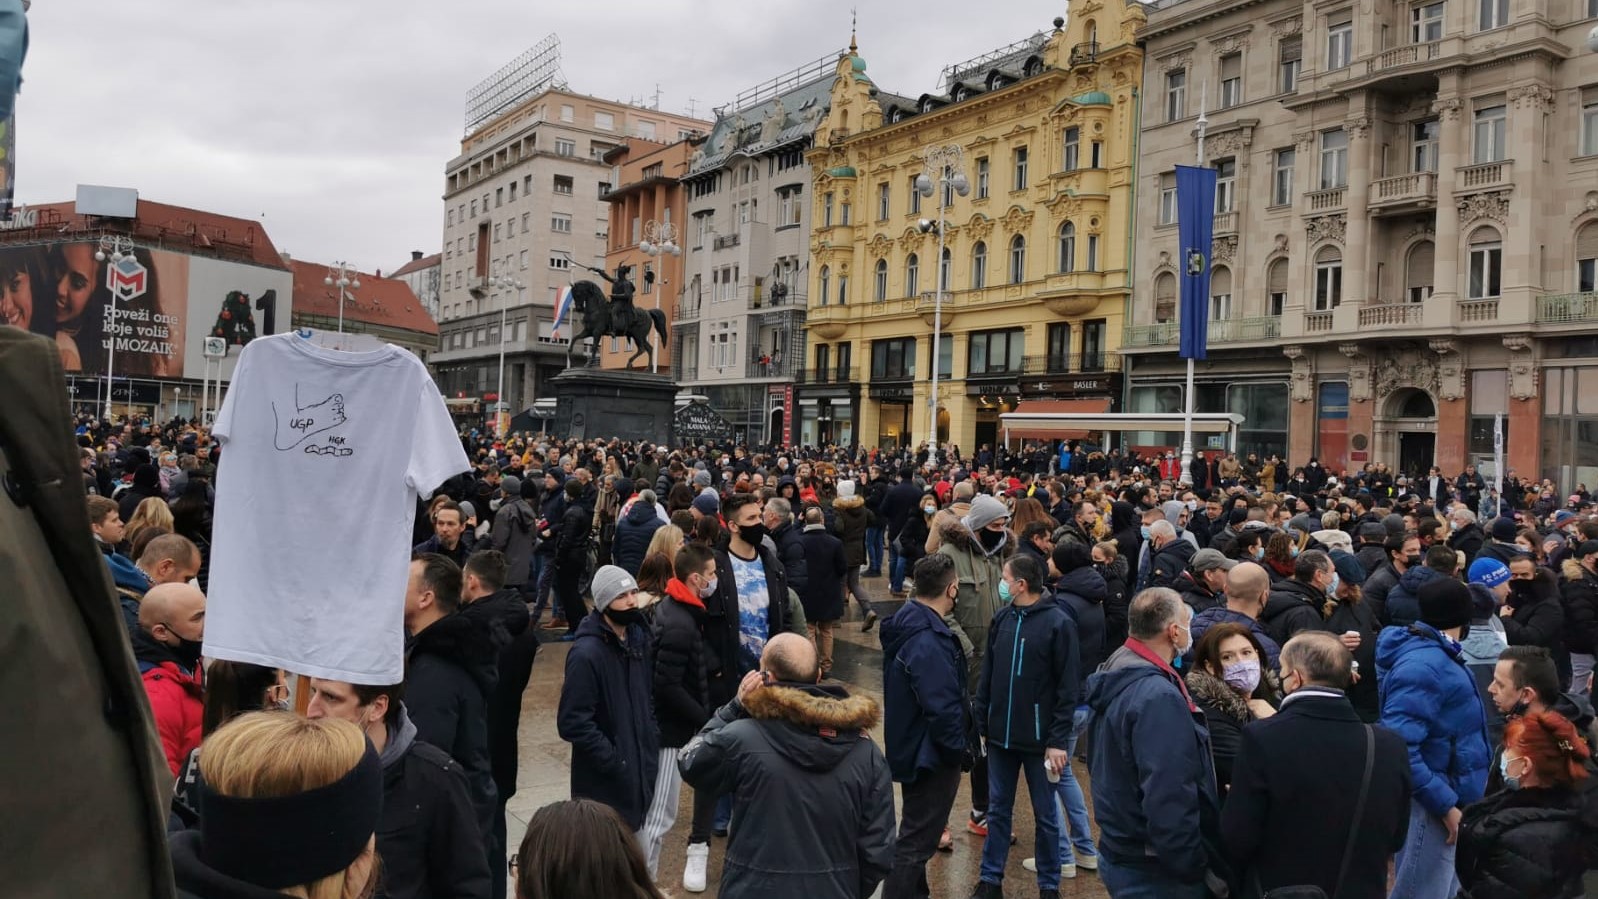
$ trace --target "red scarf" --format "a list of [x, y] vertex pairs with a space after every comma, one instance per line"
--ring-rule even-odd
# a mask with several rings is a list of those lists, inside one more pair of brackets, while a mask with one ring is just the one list
[[1145, 660], [1152, 663], [1170, 676], [1177, 685], [1189, 707], [1189, 711], [1196, 714], [1199, 710], [1189, 694], [1182, 677], [1176, 672], [1166, 660], [1156, 654], [1143, 643], [1134, 637], [1129, 637], [1123, 646]]
[[677, 578], [673, 577], [666, 583], [666, 593], [676, 601], [705, 611], [705, 606], [701, 598], [695, 595], [693, 591]]

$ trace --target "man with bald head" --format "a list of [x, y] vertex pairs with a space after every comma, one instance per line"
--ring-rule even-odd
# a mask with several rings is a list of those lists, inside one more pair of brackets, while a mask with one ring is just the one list
[[1261, 566], [1252, 562], [1240, 562], [1227, 573], [1225, 593], [1226, 605], [1209, 608], [1193, 617], [1192, 633], [1195, 646], [1209, 626], [1222, 623], [1235, 623], [1248, 627], [1266, 652], [1269, 668], [1275, 670], [1278, 666], [1280, 646], [1265, 630], [1258, 620], [1268, 597], [1271, 583], [1268, 572]]
[[683, 778], [697, 790], [733, 796], [734, 817], [718, 895], [726, 899], [769, 896], [773, 885], [770, 872], [807, 872], [785, 874], [781, 882], [784, 895], [827, 896], [866, 896], [872, 894], [891, 867], [894, 843], [893, 785], [885, 757], [867, 733], [881, 717], [877, 703], [867, 695], [851, 695], [839, 684], [821, 684], [816, 648], [807, 638], [782, 632], [765, 643], [758, 670], [746, 674], [733, 700], [722, 707], [681, 753], [678, 762]]
[[199, 589], [186, 583], [160, 583], [149, 588], [137, 608], [137, 625], [132, 634], [133, 649], [164, 753], [174, 776], [178, 775], [187, 756], [200, 743], [203, 708], [202, 690], [203, 672], [200, 662], [206, 599]]

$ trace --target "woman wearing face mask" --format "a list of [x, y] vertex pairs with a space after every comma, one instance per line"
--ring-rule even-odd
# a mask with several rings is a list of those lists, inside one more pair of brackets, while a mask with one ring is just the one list
[[[289, 709], [289, 693], [284, 674], [281, 669], [241, 662], [218, 660], [207, 666], [201, 732], [203, 741], [224, 724], [241, 714], [253, 711]], [[199, 762], [201, 747], [196, 747], [187, 757], [175, 785], [172, 810], [175, 818], [187, 826], [193, 826], [198, 820], [199, 807], [198, 800], [201, 781]]]
[[1380, 702], [1375, 676], [1375, 649], [1382, 625], [1375, 611], [1363, 598], [1363, 585], [1366, 579], [1363, 567], [1354, 555], [1343, 552], [1331, 552], [1331, 556], [1337, 577], [1327, 594], [1322, 610], [1326, 630], [1339, 635], [1358, 634], [1358, 645], [1350, 648], [1357, 666], [1356, 671], [1362, 674], [1347, 690], [1348, 698], [1363, 722], [1376, 722], [1380, 715]]
[[1223, 794], [1232, 781], [1232, 764], [1240, 745], [1242, 728], [1251, 722], [1272, 716], [1280, 699], [1280, 689], [1275, 674], [1265, 669], [1265, 654], [1257, 639], [1245, 625], [1228, 622], [1210, 626], [1196, 644], [1193, 651], [1193, 669], [1187, 673], [1186, 682], [1194, 702], [1204, 714], [1208, 726], [1217, 782]]
[[1115, 542], [1105, 541], [1094, 545], [1091, 550], [1091, 558], [1094, 567], [1104, 579], [1106, 584], [1106, 597], [1104, 601], [1105, 629], [1105, 650], [1106, 656], [1124, 643], [1128, 635], [1128, 616], [1130, 599], [1127, 585], [1128, 567], [1126, 561], [1118, 555]]
[[1271, 533], [1266, 542], [1261, 563], [1268, 573], [1274, 586], [1293, 577], [1296, 558], [1300, 549], [1299, 545], [1288, 532], [1276, 531]]
[[1590, 749], [1567, 719], [1552, 711], [1527, 715], [1509, 722], [1499, 768], [1506, 788], [1466, 808], [1459, 830], [1456, 869], [1461, 886], [1460, 897], [1571, 897], [1584, 895], [1581, 876], [1592, 860], [1593, 847], [1598, 841], [1598, 822], [1582, 799], [1589, 774]]
[[1246, 530], [1238, 534], [1228, 547], [1224, 554], [1235, 560], [1261, 563], [1264, 556], [1264, 544], [1261, 530]]

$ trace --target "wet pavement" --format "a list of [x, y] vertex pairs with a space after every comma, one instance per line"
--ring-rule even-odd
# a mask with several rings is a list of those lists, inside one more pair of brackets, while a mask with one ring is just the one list
[[[525, 698], [520, 729], [520, 763], [517, 792], [507, 804], [509, 846], [518, 847], [528, 820], [539, 807], [568, 798], [571, 747], [556, 734], [555, 715], [568, 643], [552, 642], [542, 645]], [[966, 899], [977, 880], [983, 839], [967, 832], [964, 825], [970, 808], [969, 779], [965, 779], [950, 816], [953, 852], [937, 852], [928, 867], [932, 894], [939, 899]], [[832, 678], [881, 701], [881, 649], [877, 630], [862, 634], [857, 608], [851, 607], [847, 621], [837, 629]], [[681, 878], [692, 806], [692, 789], [684, 785], [677, 823], [665, 839], [658, 878], [659, 887], [670, 897], [716, 897], [725, 839], [713, 839], [709, 870], [709, 887], [705, 893], [691, 894], [682, 889]], [[1037, 897], [1036, 875], [1022, 868], [1022, 860], [1032, 855], [1033, 820], [1023, 784], [1019, 782], [1014, 831], [1021, 841], [1011, 849], [1004, 882], [1006, 898]], [[1061, 880], [1062, 897], [1107, 897], [1095, 873], [1082, 869], [1075, 879]], [[885, 618], [900, 603], [889, 600], [886, 579], [869, 579], [864, 582]], [[1089, 790], [1086, 766], [1073, 760], [1078, 780]], [[881, 746], [881, 725], [872, 734]]]

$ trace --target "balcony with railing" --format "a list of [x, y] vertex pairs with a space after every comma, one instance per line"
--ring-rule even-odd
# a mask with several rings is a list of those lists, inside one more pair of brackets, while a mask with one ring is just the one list
[[673, 321], [678, 323], [692, 321], [698, 319], [702, 313], [702, 300], [696, 297], [685, 297], [675, 305], [673, 312]]
[[1304, 324], [1304, 332], [1311, 334], [1322, 334], [1332, 332], [1334, 325], [1334, 311], [1329, 310], [1325, 311], [1314, 311], [1305, 313]]
[[1509, 186], [1513, 173], [1513, 160], [1501, 160], [1461, 167], [1457, 171], [1457, 189], [1469, 191]]
[[1456, 306], [1456, 322], [1462, 325], [1471, 325], [1494, 324], [1498, 323], [1500, 302], [1499, 298], [1488, 298], [1486, 299], [1474, 299], [1459, 301]]
[[[1234, 343], [1274, 340], [1280, 336], [1281, 326], [1280, 316], [1260, 316], [1243, 318], [1208, 321], [1207, 326], [1207, 342], [1211, 344]], [[1149, 347], [1176, 346], [1180, 341], [1180, 327], [1178, 322], [1166, 322], [1150, 325], [1135, 325], [1127, 327], [1123, 335], [1123, 345], [1127, 347]]]
[[1237, 234], [1239, 214], [1235, 211], [1214, 214], [1213, 220], [1213, 234], [1218, 235]]
[[746, 378], [788, 378], [795, 375], [800, 367], [789, 359], [777, 354], [761, 354], [763, 355], [747, 363], [746, 372]]
[[859, 378], [859, 368], [835, 368], [831, 367], [823, 369], [801, 367], [794, 368], [793, 375], [795, 385], [811, 385], [844, 384], [855, 383]]
[[1346, 186], [1313, 191], [1307, 194], [1308, 207], [1311, 212], [1320, 212], [1343, 209], [1346, 204]]
[[1536, 323], [1541, 324], [1598, 323], [1598, 292], [1588, 292], [1557, 295], [1544, 295], [1536, 298]]
[[1114, 352], [1099, 352], [1095, 353], [1059, 354], [1040, 356], [1028, 356], [1024, 358], [1022, 374], [1030, 375], [1096, 373], [1117, 372], [1122, 370], [1121, 355]]
[[1393, 48], [1383, 51], [1370, 58], [1367, 63], [1369, 74], [1376, 74], [1437, 59], [1441, 54], [1441, 41], [1431, 41], [1423, 43], [1411, 44]]
[[1079, 43], [1073, 46], [1069, 55], [1069, 65], [1073, 66], [1095, 62], [1099, 53], [1100, 47], [1098, 41], [1088, 41]]
[[741, 234], [736, 232], [729, 234], [715, 236], [713, 243], [713, 250], [720, 250], [738, 247], [741, 243]]
[[1371, 208], [1381, 210], [1410, 210], [1417, 207], [1430, 207], [1436, 203], [1436, 174], [1431, 172], [1415, 172], [1377, 180], [1371, 183], [1369, 201]]
[[1394, 304], [1371, 305], [1363, 306], [1358, 310], [1358, 324], [1361, 329], [1368, 328], [1412, 327], [1422, 324], [1425, 306], [1417, 303], [1398, 303]]

